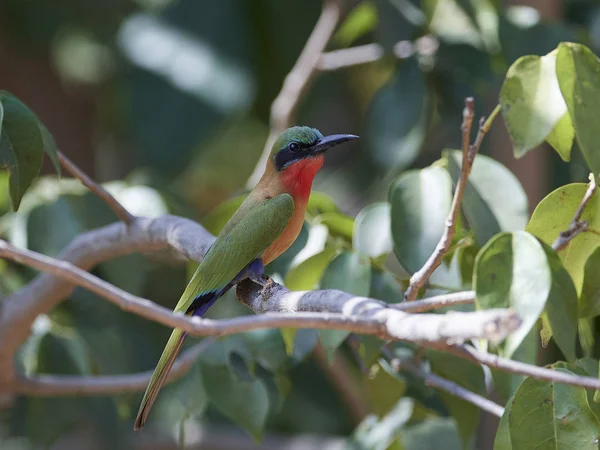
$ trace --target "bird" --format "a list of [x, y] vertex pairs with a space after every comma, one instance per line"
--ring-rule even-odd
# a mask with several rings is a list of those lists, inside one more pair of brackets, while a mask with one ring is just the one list
[[[210, 307], [233, 286], [243, 280], [248, 279], [264, 287], [272, 282], [264, 274], [264, 268], [291, 246], [301, 231], [314, 177], [323, 165], [325, 152], [332, 147], [360, 137], [352, 134], [336, 134], [325, 136], [315, 128], [304, 126], [296, 126], [287, 129], [280, 134], [273, 144], [264, 173], [257, 184], [223, 228], [199, 265], [181, 296], [173, 312], [202, 317]], [[172, 333], [154, 370], [141, 402], [133, 430], [139, 430], [144, 426], [152, 406], [172, 367], [186, 336], [185, 331], [175, 328]]]

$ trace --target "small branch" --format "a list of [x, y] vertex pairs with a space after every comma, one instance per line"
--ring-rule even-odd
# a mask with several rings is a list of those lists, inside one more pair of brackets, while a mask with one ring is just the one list
[[[321, 71], [333, 71], [353, 66], [376, 62], [383, 58], [385, 54], [384, 48], [380, 44], [374, 43], [326, 52], [321, 55], [318, 62], [317, 69]], [[415, 41], [405, 40], [397, 42], [393, 48], [393, 54], [396, 58], [401, 60], [406, 59], [417, 53], [424, 55], [433, 55], [439, 47], [439, 43], [435, 37], [428, 35], [419, 38]]]
[[569, 374], [565, 372], [539, 367], [533, 365], [512, 360], [492, 354], [481, 352], [470, 346], [464, 345], [457, 345], [448, 347], [438, 347], [444, 351], [448, 351], [461, 357], [499, 370], [531, 377], [537, 379], [591, 389], [600, 389], [600, 379]]
[[482, 142], [483, 138], [491, 126], [494, 119], [500, 110], [498, 105], [487, 120], [481, 119], [478, 133], [474, 144], [470, 146], [470, 136], [474, 114], [474, 103], [473, 98], [466, 98], [463, 112], [462, 135], [462, 158], [461, 171], [442, 237], [431, 256], [419, 271], [412, 275], [409, 286], [404, 295], [405, 301], [415, 301], [419, 291], [427, 282], [435, 270], [441, 263], [451, 244], [455, 233], [456, 222], [461, 206], [464, 193], [474, 160]]
[[252, 187], [258, 182], [266, 164], [273, 144], [279, 134], [292, 125], [299, 102], [317, 73], [317, 67], [320, 57], [334, 32], [342, 15], [342, 0], [324, 0], [322, 12], [297, 61], [285, 79], [280, 92], [271, 105], [270, 126], [270, 132], [261, 157], [247, 183], [248, 187]]
[[393, 357], [392, 352], [385, 347], [382, 352], [390, 360], [390, 364], [394, 370], [398, 372], [403, 370], [423, 380], [425, 385], [444, 391], [454, 396], [462, 399], [497, 417], [502, 417], [504, 410], [502, 406], [459, 385], [435, 374], [425, 372], [415, 363], [408, 361], [402, 361], [398, 358]]
[[330, 380], [333, 388], [338, 391], [341, 399], [345, 404], [356, 426], [370, 413], [370, 409], [360, 394], [360, 390], [354, 378], [345, 358], [341, 355], [339, 351], [335, 352], [334, 359], [330, 364], [325, 351], [319, 342], [313, 350], [313, 354], [318, 364], [324, 373]]
[[473, 303], [475, 299], [475, 291], [463, 291], [454, 293], [446, 294], [409, 302], [404, 302], [390, 305], [390, 307], [407, 312], [413, 313], [417, 313], [456, 305]]
[[58, 158], [60, 163], [66, 171], [70, 173], [74, 177], [80, 180], [82, 184], [107, 204], [112, 210], [119, 220], [128, 225], [136, 218], [128, 211], [107, 191], [100, 185], [94, 181], [61, 152], [58, 152]]
[[[19, 376], [14, 380], [9, 388], [13, 393], [30, 396], [105, 395], [142, 392], [146, 387], [154, 371], [150, 370], [146, 372], [122, 375], [86, 376], [51, 375], [38, 375], [29, 377]], [[177, 380], [186, 374], [203, 351], [215, 341], [211, 338], [207, 338], [186, 350], [181, 354], [174, 364], [167, 379], [167, 383]]]
[[578, 207], [569, 227], [566, 231], [562, 231], [552, 245], [552, 248], [557, 252], [565, 248], [571, 240], [581, 233], [588, 230], [588, 224], [586, 221], [582, 221], [581, 218], [585, 208], [592, 198], [597, 188], [594, 174], [590, 174], [588, 187], [582, 200]]

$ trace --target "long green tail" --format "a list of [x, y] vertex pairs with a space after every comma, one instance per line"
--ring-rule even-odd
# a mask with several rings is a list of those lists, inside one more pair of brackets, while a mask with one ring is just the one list
[[186, 335], [181, 329], [174, 329], [164, 349], [143, 397], [134, 426], [134, 430], [139, 430], [144, 426], [151, 408], [159, 392], [166, 380], [180, 350]]

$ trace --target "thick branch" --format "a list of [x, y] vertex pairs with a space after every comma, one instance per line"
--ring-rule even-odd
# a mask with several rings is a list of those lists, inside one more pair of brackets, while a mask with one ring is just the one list
[[58, 152], [58, 159], [63, 168], [73, 176], [81, 181], [81, 183], [102, 200], [110, 207], [118, 219], [127, 224], [134, 222], [135, 217], [125, 208], [107, 191], [100, 185], [94, 181], [61, 152]]
[[520, 325], [520, 320], [514, 312], [507, 310], [491, 310], [469, 313], [456, 313], [445, 315], [411, 315], [389, 307], [386, 303], [373, 299], [355, 296], [334, 290], [292, 292], [280, 285], [274, 284], [269, 288], [263, 289], [249, 280], [241, 283], [238, 292], [240, 300], [260, 315], [244, 316], [220, 320], [203, 319], [177, 314], [149, 300], [135, 296], [65, 261], [60, 261], [29, 250], [20, 249], [0, 240], [0, 256], [50, 273], [87, 289], [103, 297], [127, 311], [174, 328], [179, 328], [192, 335], [207, 336], [220, 336], [258, 329], [288, 327], [344, 330], [364, 334], [374, 334], [383, 338], [430, 342], [460, 342], [468, 339], [483, 338], [498, 341], [503, 339]]
[[419, 291], [427, 282], [435, 270], [440, 265], [452, 242], [455, 232], [456, 221], [460, 210], [465, 190], [475, 157], [479, 149], [483, 139], [500, 109], [498, 105], [494, 110], [487, 121], [482, 118], [475, 142], [470, 146], [470, 136], [474, 114], [474, 103], [473, 98], [466, 98], [463, 115], [462, 132], [462, 158], [461, 171], [444, 230], [439, 242], [434, 251], [421, 269], [412, 275], [409, 286], [404, 295], [406, 301], [412, 301], [416, 299]]
[[297, 61], [285, 79], [280, 92], [271, 105], [270, 132], [260, 159], [248, 181], [248, 187], [252, 187], [258, 182], [265, 166], [273, 144], [279, 134], [292, 125], [297, 108], [302, 97], [308, 88], [316, 73], [320, 56], [334, 33], [342, 14], [342, 0], [324, 0], [322, 12]]
[[577, 209], [568, 229], [561, 232], [552, 245], [552, 248], [557, 252], [565, 248], [569, 243], [569, 242], [582, 232], [587, 231], [588, 227], [588, 223], [586, 221], [582, 221], [581, 218], [585, 208], [592, 198], [597, 189], [595, 177], [592, 173], [591, 175], [589, 184], [585, 194], [580, 204]]
[[[169, 248], [193, 260], [200, 260], [213, 242], [215, 238], [194, 221], [174, 216], [162, 216], [154, 219], [138, 218], [129, 226], [118, 222], [77, 236], [60, 254], [57, 258], [71, 263], [83, 269], [90, 269], [101, 262], [124, 255], [137, 252], [144, 252]], [[59, 302], [68, 297], [74, 288], [72, 284], [48, 274], [43, 274], [2, 301], [0, 313], [0, 386], [13, 376], [14, 372], [12, 365], [14, 353], [25, 340], [34, 321], [38, 315], [46, 313], [56, 306]]]
[[[146, 372], [122, 375], [86, 376], [51, 375], [39, 375], [31, 377], [18, 376], [9, 387], [10, 392], [31, 396], [104, 395], [130, 393], [144, 391], [153, 373], [152, 369]], [[168, 376], [167, 382], [171, 382], [185, 375], [200, 355], [214, 340], [210, 337], [186, 350], [179, 356]]]

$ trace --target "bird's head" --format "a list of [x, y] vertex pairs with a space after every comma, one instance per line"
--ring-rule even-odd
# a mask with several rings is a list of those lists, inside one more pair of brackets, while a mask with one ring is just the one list
[[276, 169], [280, 172], [285, 171], [299, 163], [305, 163], [311, 160], [317, 159], [322, 160], [322, 156], [325, 151], [330, 148], [350, 140], [358, 139], [358, 136], [350, 134], [338, 134], [327, 136], [323, 136], [321, 132], [314, 128], [303, 126], [296, 126], [286, 130], [278, 137], [273, 146], [271, 155]]

